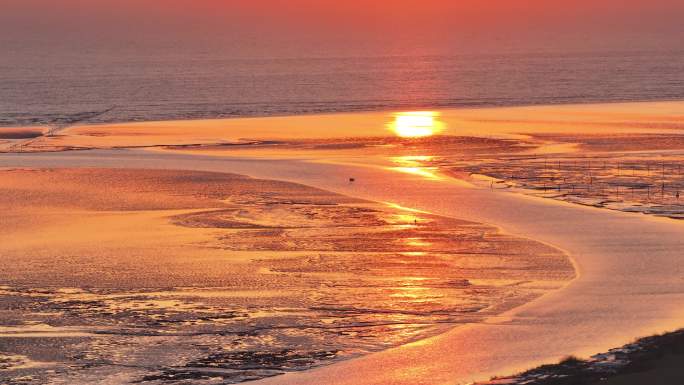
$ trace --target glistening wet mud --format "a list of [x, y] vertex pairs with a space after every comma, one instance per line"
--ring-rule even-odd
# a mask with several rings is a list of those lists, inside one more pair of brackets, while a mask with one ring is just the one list
[[102, 381], [149, 384], [223, 384], [236, 383], [307, 369], [427, 337], [463, 323], [479, 322], [558, 288], [574, 277], [573, 267], [564, 253], [543, 244], [503, 234], [495, 227], [350, 198], [294, 184], [266, 181], [225, 174], [175, 171], [79, 169], [10, 169], [1, 171], [0, 186], [5, 198], [0, 202], [6, 231], [0, 243], [0, 257], [5, 267], [0, 276], [0, 380], [7, 384], [84, 384]]

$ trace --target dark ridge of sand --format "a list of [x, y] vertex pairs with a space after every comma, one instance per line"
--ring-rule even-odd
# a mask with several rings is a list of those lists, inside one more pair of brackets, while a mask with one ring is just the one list
[[546, 365], [509, 377], [498, 377], [489, 381], [476, 383], [475, 385], [596, 385], [602, 384], [611, 385], [672, 385], [684, 383], [684, 371], [681, 367], [684, 363], [684, 329], [673, 332], [639, 339], [633, 343], [593, 356], [587, 360], [570, 357], [557, 364]]
[[40, 128], [0, 128], [0, 139], [27, 139], [36, 138], [42, 136], [44, 130]]
[[376, 137], [352, 137], [325, 139], [305, 139], [255, 142], [237, 145], [233, 144], [214, 144], [179, 146], [162, 146], [165, 150], [203, 155], [246, 155], [253, 154], [262, 155], [266, 154], [284, 156], [324, 156], [346, 154], [352, 154], [358, 156], [405, 156], [413, 154], [417, 155], [421, 154], [444, 155], [456, 153], [479, 154], [513, 154], [522, 152], [536, 147], [534, 143], [521, 140], [498, 138], [487, 138], [474, 136], [446, 135], [439, 135], [422, 138], [403, 138], [391, 136], [388, 132], [388, 136]]
[[211, 172], [119, 169], [17, 169], [0, 169], [0, 264], [0, 383], [38, 384], [65, 381], [75, 385], [101, 382], [167, 384], [237, 383], [307, 369], [431, 336], [463, 323], [480, 322], [563, 286], [576, 275], [567, 255], [544, 244], [503, 234], [496, 227], [368, 202], [296, 184]]

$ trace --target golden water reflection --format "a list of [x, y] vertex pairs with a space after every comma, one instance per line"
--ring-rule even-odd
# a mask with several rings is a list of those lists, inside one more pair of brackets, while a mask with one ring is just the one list
[[438, 174], [438, 167], [428, 166], [424, 164], [431, 161], [435, 158], [431, 156], [401, 156], [389, 158], [396, 166], [389, 168], [392, 170], [408, 174], [420, 176], [432, 180], [440, 180], [444, 178]]
[[382, 202], [382, 203], [391, 208], [395, 209], [409, 212], [426, 214], [430, 214], [432, 213], [426, 211], [420, 210], [413, 208], [405, 207], [393, 202]]
[[430, 162], [435, 158], [432, 156], [400, 156], [398, 157], [393, 157], [392, 160], [396, 163], [408, 167], [418, 167], [423, 165], [423, 162]]
[[398, 136], [404, 138], [421, 138], [435, 135], [441, 132], [446, 128], [445, 123], [440, 120], [440, 113], [433, 111], [414, 111], [410, 112], [401, 112], [394, 115], [394, 120], [388, 124], [388, 128]]
[[423, 247], [427, 247], [432, 245], [432, 243], [424, 240], [421, 238], [416, 237], [412, 238], [408, 238], [402, 239], [402, 242], [409, 246], [422, 248]]

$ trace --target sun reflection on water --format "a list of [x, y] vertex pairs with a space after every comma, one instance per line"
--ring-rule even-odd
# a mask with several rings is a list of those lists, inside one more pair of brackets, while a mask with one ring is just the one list
[[403, 253], [399, 253], [404, 256], [413, 257], [425, 256], [428, 254], [425, 252], [401, 252]]
[[407, 238], [402, 240], [406, 245], [416, 247], [427, 247], [431, 245], [432, 245], [432, 243], [426, 241], [421, 238]]
[[391, 208], [409, 212], [427, 214], [432, 214], [429, 212], [425, 211], [407, 207], [405, 207], [393, 202], [381, 202]]
[[404, 138], [419, 138], [432, 136], [442, 132], [445, 128], [445, 124], [439, 119], [440, 113], [433, 111], [414, 111], [410, 112], [401, 112], [394, 115], [394, 120], [388, 124], [388, 128], [398, 136]]
[[400, 172], [419, 176], [433, 180], [439, 180], [444, 179], [437, 173], [439, 167], [425, 166], [425, 163], [433, 160], [434, 156], [399, 156], [397, 157], [392, 157], [391, 161], [398, 166], [389, 168], [392, 170]]
[[[440, 120], [440, 113], [433, 111], [412, 111], [396, 113], [393, 120], [387, 126], [389, 130], [399, 137], [408, 139], [413, 138], [423, 138], [433, 136], [442, 132], [446, 127], [445, 123]], [[434, 180], [444, 179], [437, 174], [438, 168], [425, 166], [425, 163], [431, 162], [434, 158], [433, 156], [419, 155], [411, 155], [409, 156], [400, 156], [391, 158], [392, 162], [398, 166], [389, 168], [399, 172], [415, 175]]]
[[443, 178], [435, 173], [436, 169], [434, 168], [409, 167], [394, 167], [393, 170], [400, 172], [419, 176], [423, 177], [427, 179], [439, 180]]

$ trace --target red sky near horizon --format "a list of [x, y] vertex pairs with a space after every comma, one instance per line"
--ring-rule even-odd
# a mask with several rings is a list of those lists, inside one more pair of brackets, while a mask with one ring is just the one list
[[363, 44], [375, 42], [382, 43], [411, 40], [423, 45], [482, 44], [486, 41], [507, 44], [540, 43], [547, 46], [570, 46], [572, 41], [579, 45], [594, 42], [604, 46], [623, 43], [621, 49], [643, 41], [677, 45], [684, 34], [684, 0], [580, 0], [570, 1], [536, 0], [355, 0], [340, 1], [326, 0], [3, 0], [0, 16], [0, 32], [13, 38], [44, 38], [51, 39], [100, 36], [134, 38], [144, 38], [151, 35], [187, 39], [199, 38], [204, 39], [220, 38], [235, 41], [248, 41], [265, 47], [281, 41], [303, 46], [314, 44]]

